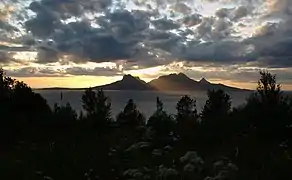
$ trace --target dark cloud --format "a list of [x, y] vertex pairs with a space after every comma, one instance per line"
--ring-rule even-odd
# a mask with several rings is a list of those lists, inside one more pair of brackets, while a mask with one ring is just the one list
[[58, 58], [59, 53], [58, 50], [54, 49], [53, 47], [47, 46], [42, 46], [38, 48], [37, 59], [39, 63], [51, 63], [59, 61], [59, 56]]
[[157, 29], [162, 30], [166, 30], [177, 29], [181, 26], [177, 24], [171, 20], [164, 18], [162, 19], [160, 19], [152, 21], [152, 23]]
[[7, 22], [4, 21], [0, 19], [0, 30], [2, 30], [6, 32], [18, 32], [19, 30], [19, 29], [12, 25]]
[[54, 33], [55, 29], [57, 29], [61, 26], [61, 22], [57, 13], [51, 11], [45, 10], [38, 13], [37, 13], [36, 17], [25, 22], [25, 27], [27, 31], [32, 33], [35, 37], [44, 39], [48, 37], [53, 33]]
[[[89, 61], [94, 62], [101, 62], [126, 60], [131, 64], [140, 64], [141, 67], [147, 67], [169, 62], [161, 60], [166, 57], [171, 57], [170, 62], [174, 59], [184, 57], [189, 55], [181, 55], [185, 49], [191, 50], [192, 47], [186, 47], [187, 35], [197, 35], [197, 39], [212, 40], [220, 40], [230, 35], [230, 22], [224, 19], [204, 18], [199, 14], [194, 13], [188, 16], [185, 16], [176, 21], [166, 18], [156, 18], [159, 13], [155, 10], [135, 10], [131, 11], [120, 9], [113, 10], [109, 8], [115, 3], [108, 1], [82, 1], [64, 0], [60, 1], [52, 0], [33, 1], [28, 8], [36, 14], [24, 23], [26, 30], [32, 34], [35, 39], [27, 38], [25, 44], [33, 46], [38, 50], [37, 61], [40, 63], [50, 63], [58, 61], [65, 58], [74, 62], [81, 63]], [[172, 5], [171, 7], [174, 12], [184, 14], [191, 11], [187, 1], [169, 1]], [[103, 12], [100, 15], [90, 19], [85, 14], [92, 13]], [[183, 26], [191, 27], [198, 25], [195, 31], [180, 28]], [[157, 5], [167, 4], [166, 1], [156, 1]], [[78, 18], [72, 22], [64, 22], [73, 17]], [[188, 59], [196, 59], [196, 57], [192, 57]], [[154, 29], [149, 26], [153, 25]], [[200, 40], [190, 41], [195, 42]], [[177, 30], [175, 32], [170, 30]]]
[[249, 12], [248, 8], [244, 6], [239, 6], [241, 7], [236, 8], [232, 17], [232, 19], [237, 20], [247, 16]]
[[120, 75], [123, 73], [117, 69], [105, 68], [99, 67], [91, 68], [75, 67], [71, 67], [73, 68], [68, 68], [64, 71], [66, 71], [66, 74], [73, 75], [82, 75], [99, 76], [113, 76]]
[[77, 75], [98, 76], [111, 76], [120, 75], [123, 73], [117, 69], [103, 68], [104, 67], [88, 68], [78, 67], [78, 66], [67, 68], [66, 69], [61, 71], [48, 66], [44, 67], [35, 67], [25, 66], [27, 67], [23, 67], [14, 69], [9, 69], [5, 68], [5, 72], [10, 76], [15, 77], [57, 77], [69, 75]]
[[216, 16], [220, 18], [227, 18], [233, 21], [236, 21], [244, 17], [245, 17], [251, 13], [253, 11], [249, 10], [246, 6], [238, 6], [240, 7], [232, 8], [224, 8], [218, 9], [215, 13]]
[[225, 19], [221, 18], [217, 19], [214, 17], [207, 17], [203, 18], [201, 23], [198, 26], [196, 30], [197, 35], [199, 39], [202, 39], [206, 41], [215, 41], [220, 40], [226, 38], [230, 36], [232, 32], [232, 27], [231, 29], [232, 24], [231, 22]]
[[13, 69], [5, 69], [5, 73], [6, 72], [8, 76], [17, 77], [56, 77], [63, 76], [66, 74], [63, 74], [50, 68], [46, 67], [42, 68], [30, 67], [21, 67], [23, 68]]
[[8, 64], [12, 62], [17, 62], [19, 61], [12, 56], [14, 56], [16, 52], [27, 51], [29, 51], [29, 48], [25, 47], [12, 47], [4, 45], [0, 45], [0, 65], [3, 64]]
[[85, 12], [99, 12], [103, 11], [109, 7], [112, 3], [112, 1], [110, 0], [88, 0], [84, 1], [74, 0], [42, 0], [40, 1], [36, 1], [31, 3], [29, 7], [32, 11], [38, 14], [40, 14], [44, 12], [51, 12], [58, 13], [61, 19], [67, 19], [73, 17], [78, 17], [83, 16]]
[[244, 63], [252, 60], [253, 58], [248, 52], [249, 45], [243, 45], [242, 43], [231, 41], [226, 41], [222, 42], [220, 41], [218, 42], [209, 42], [205, 43], [195, 42], [191, 42], [188, 44], [184, 46], [183, 51], [182, 50], [178, 56], [182, 59], [184, 59], [188, 61], [201, 62], [210, 62], [227, 64], [234, 63]]
[[218, 9], [215, 13], [216, 16], [220, 18], [227, 18], [229, 15], [231, 11], [231, 9], [225, 8], [220, 8], [222, 9]]
[[245, 43], [251, 44], [254, 50], [253, 52], [255, 59], [255, 65], [263, 67], [283, 68], [284, 67], [292, 67], [292, 52], [292, 29], [290, 25], [292, 21], [292, 17], [291, 20], [284, 21], [277, 23], [269, 23], [265, 25], [258, 31], [256, 35], [250, 38], [245, 40]]
[[0, 45], [0, 50], [10, 52], [16, 52], [25, 51], [29, 51], [29, 47], [23, 46], [14, 46], [4, 45]]
[[[29, 46], [37, 51], [37, 63], [51, 63], [61, 61], [80, 63], [93, 62], [117, 62], [124, 61], [125, 70], [134, 67], [146, 68], [159, 65], [168, 64], [176, 60], [205, 63], [224, 64], [244, 64], [251, 62], [255, 65], [262, 67], [291, 67], [292, 48], [292, 29], [290, 25], [292, 21], [291, 0], [272, 0], [267, 9], [258, 10], [262, 7], [266, 7], [263, 0], [233, 0], [229, 1], [234, 7], [227, 6], [214, 12], [214, 16], [204, 16], [198, 13], [192, 1], [186, 0], [153, 0], [149, 1], [143, 0], [135, 0], [134, 3], [145, 10], [126, 10], [122, 1], [100, 0], [41, 0], [32, 2], [27, 8], [32, 15], [18, 17], [23, 21], [23, 26], [12, 24], [4, 18], [0, 18], [0, 29], [7, 31], [11, 30], [16, 32], [23, 27], [28, 33], [12, 41], [21, 43], [27, 50]], [[257, 12], [262, 12], [266, 15], [263, 19], [267, 17], [276, 17], [282, 20], [263, 26], [253, 37], [245, 38], [236, 36], [235, 28], [245, 20], [255, 16]], [[68, 73], [81, 73], [98, 74], [99, 69], [68, 69]], [[0, 48], [3, 53], [2, 57], [6, 62], [11, 60], [6, 56], [18, 49], [13, 47]], [[225, 0], [217, 0], [221, 3], [228, 2]], [[249, 24], [245, 21], [247, 28]], [[114, 73], [110, 70], [109, 74]]]
[[196, 14], [189, 15], [184, 17], [180, 20], [182, 24], [183, 24], [189, 27], [197, 25], [201, 23], [202, 21], [202, 15], [195, 13]]
[[186, 14], [184, 13], [188, 14], [192, 12], [192, 10], [186, 3], [182, 2], [178, 2], [174, 4], [171, 8], [172, 10], [176, 12]]
[[5, 64], [13, 60], [12, 55], [11, 57], [11, 53], [10, 55], [7, 51], [0, 50], [0, 65], [3, 64]]
[[33, 19], [27, 20], [26, 25], [27, 29], [31, 31], [32, 34], [43, 39], [49, 39], [52, 43], [43, 47], [38, 48], [39, 61], [43, 63], [48, 62], [58, 61], [59, 57], [65, 55], [73, 55], [80, 58], [73, 58], [85, 61], [99, 62], [112, 61], [122, 59], [129, 59], [134, 56], [140, 45], [140, 43], [143, 38], [143, 30], [147, 29], [149, 25], [147, 18], [143, 12], [141, 11], [130, 12], [126, 10], [122, 10], [106, 14], [102, 17], [99, 18], [97, 22], [102, 27], [93, 27], [90, 21], [79, 21], [66, 24], [61, 22], [59, 18], [54, 14], [42, 11]]

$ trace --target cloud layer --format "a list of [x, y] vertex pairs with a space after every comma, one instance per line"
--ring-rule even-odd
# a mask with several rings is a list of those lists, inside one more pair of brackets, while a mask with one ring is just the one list
[[37, 53], [34, 63], [45, 65], [54, 63], [69, 64], [73, 62], [76, 66], [67, 69], [67, 74], [80, 75], [84, 74], [95, 75], [110, 75], [122, 73], [120, 69], [105, 71], [101, 69], [81, 69], [78, 65], [90, 62], [99, 63], [110, 62], [122, 65], [124, 70], [159, 66], [181, 61], [188, 63], [211, 64], [215, 67], [221, 65], [235, 65], [255, 67], [284, 68], [292, 68], [292, 29], [290, 25], [292, 21], [292, 1], [288, 0], [165, 0], [42, 0], [35, 1], [29, 0], [3, 0], [0, 6], [0, 55], [0, 63], [6, 66], [17, 61], [14, 54], [21, 51], [33, 51]]

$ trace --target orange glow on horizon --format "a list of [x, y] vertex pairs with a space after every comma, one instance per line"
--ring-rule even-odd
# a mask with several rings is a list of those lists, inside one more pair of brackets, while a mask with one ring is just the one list
[[115, 81], [120, 80], [121, 77], [117, 76], [108, 77], [100, 76], [99, 77], [93, 76], [75, 76], [73, 77], [22, 77], [16, 78], [17, 80], [22, 81], [26, 83], [33, 88], [44, 88], [55, 87], [76, 88], [81, 88], [92, 87], [110, 83]]

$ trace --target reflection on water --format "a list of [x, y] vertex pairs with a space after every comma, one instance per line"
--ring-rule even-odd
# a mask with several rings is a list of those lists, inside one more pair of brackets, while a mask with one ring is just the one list
[[[166, 92], [144, 91], [105, 91], [105, 94], [111, 99], [112, 105], [112, 111], [114, 116], [123, 109], [129, 99], [133, 99], [136, 103], [139, 109], [148, 117], [155, 111], [156, 107], [156, 98], [157, 96], [163, 101], [165, 110], [172, 114], [176, 113], [176, 104], [180, 98], [184, 95], [189, 95], [193, 98], [195, 98], [197, 102], [197, 107], [199, 111], [205, 103], [207, 96], [206, 92]], [[53, 107], [54, 103], [60, 103], [64, 104], [68, 102], [79, 112], [82, 108], [81, 98], [83, 91], [72, 90], [68, 91], [62, 91], [63, 99], [61, 103], [61, 91], [57, 90], [43, 90], [37, 91], [48, 101], [49, 105]], [[232, 99], [232, 105], [237, 106], [244, 103], [246, 98], [251, 92], [228, 92]]]

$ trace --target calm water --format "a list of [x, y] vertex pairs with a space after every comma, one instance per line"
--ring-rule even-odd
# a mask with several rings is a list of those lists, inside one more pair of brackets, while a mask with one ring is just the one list
[[[164, 92], [142, 91], [105, 91], [105, 94], [111, 99], [112, 105], [112, 111], [114, 116], [123, 109], [129, 99], [133, 99], [136, 103], [139, 109], [148, 117], [155, 111], [156, 107], [156, 97], [158, 96], [163, 101], [165, 109], [172, 114], [177, 113], [175, 108], [176, 104], [180, 98], [184, 95], [189, 95], [197, 100], [197, 107], [199, 111], [202, 108], [207, 98], [206, 92]], [[54, 103], [60, 103], [64, 104], [68, 102], [78, 111], [82, 110], [81, 97], [84, 91], [77, 91], [73, 90], [69, 91], [62, 91], [63, 95], [63, 99], [61, 103], [60, 99], [60, 95], [61, 91], [56, 90], [43, 90], [37, 91], [48, 101], [49, 105], [53, 107]], [[227, 93], [232, 97], [232, 106], [238, 106], [244, 103], [246, 98], [251, 92], [231, 92]]]

